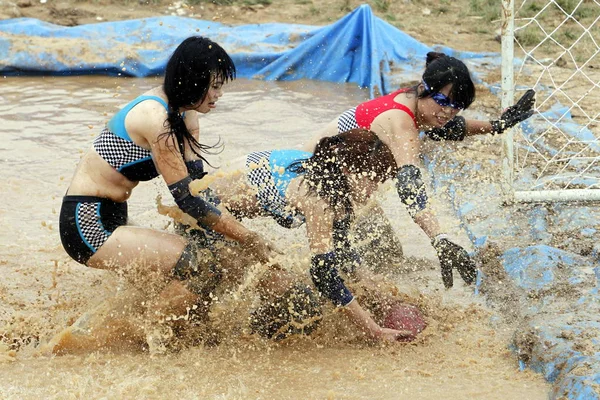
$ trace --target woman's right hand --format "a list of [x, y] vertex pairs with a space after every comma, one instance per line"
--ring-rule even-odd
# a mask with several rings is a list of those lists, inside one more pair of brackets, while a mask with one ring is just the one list
[[403, 330], [398, 330], [382, 327], [377, 324], [368, 311], [362, 308], [356, 299], [350, 303], [345, 307], [352, 317], [354, 321], [369, 338], [374, 341], [380, 341], [393, 342], [401, 340], [405, 340], [408, 341], [414, 339], [414, 335], [412, 332]]
[[371, 335], [376, 341], [394, 342], [402, 340], [403, 341], [413, 340], [414, 336], [412, 332], [405, 330], [397, 330], [389, 328], [382, 327], [377, 326], [377, 329], [371, 332]]

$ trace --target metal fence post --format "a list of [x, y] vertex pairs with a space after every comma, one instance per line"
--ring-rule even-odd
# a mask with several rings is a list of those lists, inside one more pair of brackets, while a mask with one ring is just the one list
[[[502, 0], [502, 17], [501, 38], [502, 60], [502, 80], [501, 87], [502, 91], [501, 104], [503, 109], [512, 105], [514, 98], [514, 68], [513, 64], [514, 52], [514, 0]], [[513, 198], [514, 164], [513, 131], [510, 129], [503, 134], [503, 156], [502, 160], [503, 180], [502, 189], [506, 202], [512, 202]]]

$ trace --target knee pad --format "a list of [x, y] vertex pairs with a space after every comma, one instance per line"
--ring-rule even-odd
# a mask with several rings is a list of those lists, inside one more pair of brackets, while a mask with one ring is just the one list
[[[208, 255], [204, 254], [202, 261], [198, 260], [198, 252], [195, 246], [190, 242], [188, 242], [181, 254], [179, 259], [173, 269], [173, 274], [174, 278], [185, 282], [189, 291], [204, 298], [209, 298], [210, 293], [214, 291], [220, 282], [222, 277], [218, 266], [212, 254]], [[207, 248], [206, 252], [211, 252]]]
[[205, 260], [199, 261], [198, 271], [196, 274], [186, 281], [188, 290], [193, 293], [201, 297], [202, 302], [208, 303], [212, 302], [212, 294], [214, 293], [221, 281], [222, 275], [219, 264], [215, 262], [214, 258], [212, 257]]
[[182, 280], [186, 280], [197, 275], [198, 273], [198, 266], [197, 253], [195, 247], [192, 243], [188, 242], [184, 248], [178, 260], [173, 268], [173, 276], [177, 279]]

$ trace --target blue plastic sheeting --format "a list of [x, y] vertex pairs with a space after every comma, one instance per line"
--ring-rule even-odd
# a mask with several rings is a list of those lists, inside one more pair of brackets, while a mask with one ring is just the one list
[[532, 357], [529, 363], [531, 368], [543, 374], [549, 382], [553, 382], [553, 389], [549, 397], [555, 399], [593, 400], [600, 399], [600, 394], [597, 390], [600, 385], [600, 354], [597, 350], [600, 346], [599, 338], [600, 324], [598, 320], [599, 302], [600, 298], [597, 287], [582, 296], [571, 308], [564, 310], [557, 310], [553, 317], [544, 321], [537, 321], [540, 325], [531, 324], [530, 329], [536, 333], [537, 339], [532, 350]]
[[[193, 35], [207, 36], [223, 46], [231, 55], [237, 67], [239, 77], [270, 80], [287, 80], [308, 79], [355, 83], [361, 87], [369, 88], [371, 95], [392, 92], [391, 76], [401, 70], [420, 71], [424, 68], [425, 55], [432, 49], [375, 16], [368, 5], [362, 5], [335, 23], [324, 27], [289, 24], [263, 24], [235, 26], [183, 17], [162, 17], [65, 27], [25, 18], [0, 21], [0, 71], [5, 75], [49, 74], [56, 75], [85, 74], [108, 74], [140, 77], [161, 74], [174, 48], [187, 37]], [[461, 58], [478, 59], [499, 58], [497, 53], [478, 53], [458, 52], [448, 48], [440, 48], [446, 52]]]
[[565, 280], [571, 284], [575, 285], [583, 282], [585, 278], [581, 271], [586, 268], [593, 268], [594, 264], [587, 258], [546, 245], [538, 245], [522, 248], [513, 248], [506, 251], [502, 257], [505, 270], [512, 279], [518, 286], [527, 290], [540, 290], [549, 288], [555, 283], [557, 274], [567, 275]]
[[[539, 146], [554, 156], [559, 150], [545, 143], [542, 138], [536, 137], [545, 132], [553, 126], [555, 126], [562, 132], [580, 141], [588, 143], [589, 149], [600, 153], [600, 147], [594, 134], [590, 129], [574, 122], [569, 108], [557, 103], [550, 110], [535, 115], [521, 124], [524, 136], [531, 142], [536, 142], [536, 146]], [[576, 154], [575, 150], [563, 154]]]
[[[542, 113], [538, 113], [520, 124], [524, 136], [528, 142], [517, 143], [518, 147], [530, 153], [540, 153], [549, 159], [559, 157], [563, 159], [572, 156], [578, 156], [565, 163], [569, 168], [565, 172], [552, 175], [546, 175], [541, 180], [534, 166], [522, 171], [520, 178], [521, 186], [530, 187], [533, 183], [540, 184], [551, 180], [554, 184], [570, 185], [583, 185], [588, 188], [599, 184], [600, 166], [590, 164], [589, 160], [582, 159], [585, 153], [600, 153], [600, 147], [594, 133], [588, 128], [573, 121], [570, 109], [556, 102], [549, 110]], [[548, 142], [544, 134], [554, 127], [576, 142], [581, 142], [586, 144], [585, 152], [580, 149], [570, 151]], [[574, 176], [573, 170], [581, 172], [583, 176]]]
[[[598, 209], [589, 206], [557, 204], [552, 206], [532, 206], [530, 210], [524, 210], [511, 215], [511, 210], [502, 205], [502, 197], [497, 183], [477, 180], [477, 173], [486, 165], [464, 160], [456, 155], [461, 152], [454, 147], [438, 146], [425, 161], [433, 178], [434, 189], [448, 194], [455, 212], [477, 251], [487, 243], [489, 237], [501, 238], [515, 237], [527, 247], [508, 248], [501, 256], [504, 269], [511, 282], [525, 294], [528, 316], [519, 330], [530, 333], [530, 348], [517, 349], [531, 355], [529, 360], [520, 362], [523, 368], [528, 367], [542, 374], [553, 386], [549, 398], [555, 400], [600, 400], [600, 268], [597, 255], [600, 251], [600, 245], [589, 257], [576, 254], [545, 245], [525, 245], [529, 243], [549, 242], [548, 225], [561, 227], [561, 232], [578, 232], [584, 235], [594, 233], [595, 229], [590, 227], [597, 219]], [[480, 289], [487, 278], [483, 273], [478, 273], [475, 292], [479, 293]], [[563, 239], [578, 241], [578, 237], [570, 234]], [[485, 160], [494, 169], [498, 167], [492, 160]], [[466, 186], [461, 183], [475, 181], [476, 185]]]

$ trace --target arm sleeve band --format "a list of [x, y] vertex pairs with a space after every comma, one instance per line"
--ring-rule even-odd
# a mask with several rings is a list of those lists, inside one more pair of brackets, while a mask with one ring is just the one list
[[457, 141], [461, 141], [465, 138], [467, 131], [466, 121], [464, 117], [460, 116], [456, 116], [456, 117], [449, 121], [447, 124], [440, 128], [436, 128], [426, 131], [425, 134], [431, 139], [437, 141], [446, 140]]
[[180, 209], [197, 220], [201, 226], [209, 228], [214, 224], [214, 216], [221, 216], [221, 212], [213, 205], [199, 197], [193, 196], [189, 190], [189, 185], [192, 180], [189, 176], [169, 186], [168, 187], [171, 193]]
[[207, 174], [204, 170], [203, 161], [199, 159], [199, 160], [186, 161], [185, 164], [187, 168], [187, 170], [192, 180], [201, 179]]
[[310, 271], [313, 282], [321, 294], [331, 300], [336, 306], [346, 306], [355, 298], [344, 283], [343, 279], [338, 275], [337, 265], [339, 262], [338, 257], [334, 251], [328, 253], [314, 255], [311, 260], [311, 266]]
[[405, 165], [398, 170], [396, 186], [401, 201], [407, 206], [408, 213], [413, 217], [418, 213], [424, 210], [428, 204], [428, 198], [422, 178], [420, 170], [415, 165]]

